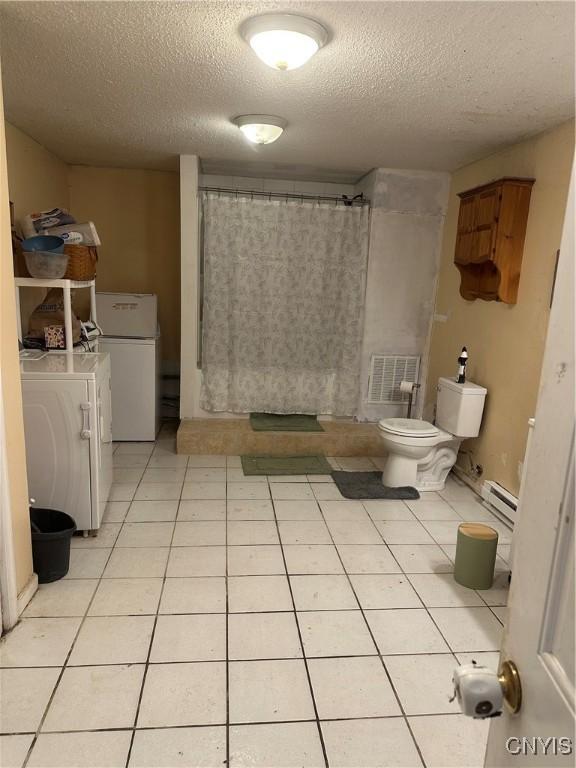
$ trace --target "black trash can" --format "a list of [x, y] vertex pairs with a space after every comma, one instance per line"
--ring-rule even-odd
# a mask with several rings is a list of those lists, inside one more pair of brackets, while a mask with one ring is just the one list
[[70, 548], [70, 540], [76, 530], [76, 525], [73, 519], [67, 514], [61, 511], [51, 509], [30, 507], [30, 515], [32, 534], [32, 545], [34, 570], [40, 583], [52, 582], [65, 576], [69, 570]]

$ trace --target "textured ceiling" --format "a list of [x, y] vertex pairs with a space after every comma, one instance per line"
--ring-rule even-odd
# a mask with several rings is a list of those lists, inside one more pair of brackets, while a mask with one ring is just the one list
[[[179, 153], [199, 154], [205, 171], [250, 175], [280, 175], [325, 180], [353, 180], [375, 166], [441, 170], [452, 170], [515, 141], [558, 124], [573, 115], [574, 6], [573, 2], [224, 2], [1, 2], [0, 9], [2, 65], [7, 118], [67, 162], [80, 164], [175, 169]], [[330, 31], [330, 42], [303, 68], [289, 72], [273, 71], [258, 60], [237, 32], [241, 22], [252, 14], [273, 10], [301, 12], [320, 20]], [[285, 134], [273, 145], [258, 148], [247, 144], [229, 118], [241, 113], [276, 113], [290, 121]]]

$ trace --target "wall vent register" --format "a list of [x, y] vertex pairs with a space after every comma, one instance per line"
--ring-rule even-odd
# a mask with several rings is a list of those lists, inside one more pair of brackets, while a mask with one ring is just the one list
[[390, 356], [375, 354], [371, 358], [370, 372], [366, 402], [374, 404], [379, 403], [393, 403], [397, 404], [408, 403], [410, 395], [400, 390], [400, 385], [402, 381], [417, 383], [419, 374], [420, 356]]

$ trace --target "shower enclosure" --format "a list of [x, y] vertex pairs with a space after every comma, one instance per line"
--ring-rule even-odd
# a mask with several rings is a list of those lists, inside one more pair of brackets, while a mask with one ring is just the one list
[[343, 199], [206, 189], [202, 195], [203, 238], [202, 351], [203, 386], [200, 405], [208, 411], [241, 413], [254, 412], [329, 414], [337, 416], [354, 416], [358, 401], [362, 329], [368, 247], [369, 207], [363, 200], [351, 204]]

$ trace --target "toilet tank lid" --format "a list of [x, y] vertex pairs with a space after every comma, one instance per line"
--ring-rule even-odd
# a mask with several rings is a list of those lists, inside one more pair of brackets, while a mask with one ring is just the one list
[[487, 393], [487, 389], [481, 386], [468, 381], [464, 383], [459, 383], [453, 378], [441, 377], [439, 380], [439, 384], [447, 388], [457, 391], [462, 395], [469, 396], [476, 396], [481, 395], [485, 396]]

